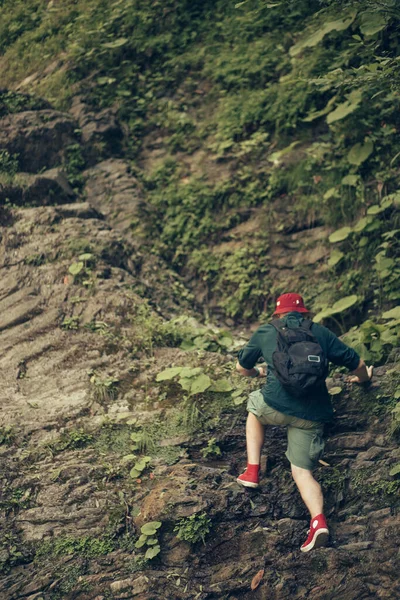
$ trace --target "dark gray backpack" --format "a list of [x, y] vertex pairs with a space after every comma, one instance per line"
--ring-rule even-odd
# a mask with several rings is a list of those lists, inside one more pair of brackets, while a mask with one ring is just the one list
[[311, 331], [312, 321], [305, 318], [297, 328], [289, 328], [279, 319], [270, 322], [277, 331], [277, 347], [272, 356], [274, 372], [283, 387], [293, 396], [300, 398], [314, 393], [324, 385], [328, 372], [328, 361], [321, 346]]

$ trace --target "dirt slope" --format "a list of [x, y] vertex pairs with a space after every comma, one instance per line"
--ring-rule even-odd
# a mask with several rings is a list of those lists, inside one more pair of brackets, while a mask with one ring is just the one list
[[[328, 384], [343, 388], [336, 400], [337, 418], [331, 429], [325, 459], [329, 466], [321, 466], [318, 475], [324, 486], [332, 535], [331, 546], [304, 556], [298, 551], [308, 527], [306, 512], [290, 478], [284, 452], [284, 433], [277, 428], [267, 430], [262, 490], [255, 493], [240, 489], [234, 481], [245, 461], [244, 406], [235, 407], [229, 393], [199, 393], [190, 404], [177, 382], [156, 383], [156, 374], [168, 366], [199, 366], [212, 377], [231, 376], [233, 356], [210, 346], [193, 352], [179, 347], [186, 334], [168, 319], [196, 311], [183, 282], [159, 258], [147, 254], [143, 241], [130, 226], [142, 205], [141, 188], [123, 159], [110, 157], [96, 164], [91, 135], [75, 139], [92, 158], [92, 166], [84, 173], [85, 185], [74, 203], [57, 182], [51, 194], [36, 195], [33, 207], [9, 207], [5, 201], [12, 189], [17, 200], [28, 188], [14, 183], [2, 189], [0, 312], [0, 373], [3, 384], [0, 406], [0, 510], [0, 597], [5, 600], [208, 599], [266, 599], [303, 598], [348, 600], [398, 597], [399, 480], [388, 472], [400, 462], [396, 438], [390, 435], [390, 403], [398, 376], [390, 364], [377, 370], [375, 383], [368, 391], [350, 388], [339, 372]], [[73, 135], [77, 125], [71, 116], [49, 111], [45, 120], [33, 111], [8, 118], [1, 124], [2, 144], [12, 152], [17, 142], [27, 149], [25, 170], [34, 173], [62, 164], [66, 135]], [[326, 231], [317, 227], [312, 230], [275, 234], [271, 241], [269, 258], [293, 286], [299, 282], [298, 264], [308, 262], [311, 272], [318, 272]], [[155, 559], [143, 561], [144, 549], [134, 547], [144, 522], [161, 521], [157, 536], [161, 551]], [[174, 529], [194, 514], [194, 522], [186, 521], [187, 539], [195, 534], [193, 523], [203, 524], [204, 543], [181, 540]], [[152, 457], [142, 476], [130, 477], [133, 455]], [[265, 575], [257, 591], [250, 591], [251, 578], [265, 566]], [[235, 235], [250, 235], [258, 223], [250, 219]], [[93, 125], [98, 139], [104, 133]]]

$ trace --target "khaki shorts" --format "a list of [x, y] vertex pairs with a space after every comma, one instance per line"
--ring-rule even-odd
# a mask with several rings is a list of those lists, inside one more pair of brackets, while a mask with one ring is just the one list
[[258, 390], [250, 394], [247, 405], [247, 410], [256, 416], [260, 423], [287, 427], [288, 446], [287, 447], [286, 455], [291, 464], [304, 469], [311, 470], [315, 469], [321, 456], [322, 456], [325, 444], [323, 437], [323, 424], [316, 422], [307, 420], [284, 414], [271, 407], [265, 402], [261, 391]]

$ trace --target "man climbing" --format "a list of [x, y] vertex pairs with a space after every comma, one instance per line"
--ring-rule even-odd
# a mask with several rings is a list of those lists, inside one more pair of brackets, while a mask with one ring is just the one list
[[[288, 444], [286, 455], [291, 464], [292, 475], [302, 498], [311, 516], [309, 535], [300, 550], [306, 552], [326, 544], [329, 533], [323, 510], [323, 497], [320, 485], [314, 478], [312, 472], [316, 467], [324, 449], [323, 424], [332, 420], [333, 411], [325, 380], [327, 374], [328, 360], [353, 372], [350, 382], [363, 383], [371, 380], [373, 367], [368, 367], [353, 349], [347, 346], [325, 327], [311, 321], [301, 295], [286, 292], [277, 299], [274, 315], [276, 319], [271, 323], [263, 325], [255, 332], [248, 343], [238, 354], [237, 371], [244, 376], [255, 377], [267, 376], [266, 384], [261, 389], [251, 393], [247, 404], [248, 416], [246, 425], [247, 465], [246, 471], [237, 478], [237, 482], [246, 487], [255, 488], [259, 486], [259, 475], [261, 451], [264, 440], [264, 424], [287, 427]], [[269, 368], [255, 366], [261, 356]]]

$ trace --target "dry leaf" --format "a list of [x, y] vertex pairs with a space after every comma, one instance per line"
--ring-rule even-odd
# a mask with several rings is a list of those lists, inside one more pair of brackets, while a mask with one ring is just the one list
[[259, 586], [264, 575], [264, 569], [261, 569], [253, 578], [251, 584], [251, 590], [255, 591], [254, 590]]

